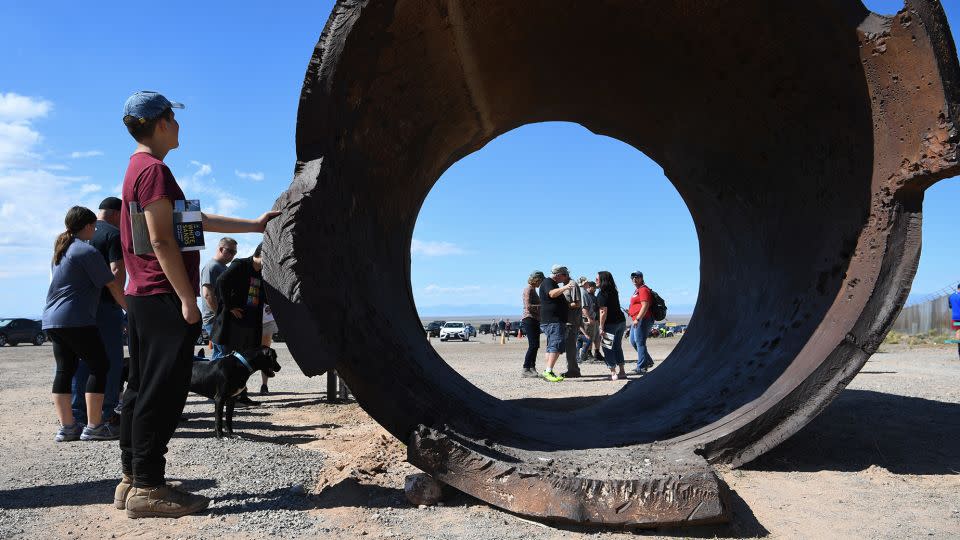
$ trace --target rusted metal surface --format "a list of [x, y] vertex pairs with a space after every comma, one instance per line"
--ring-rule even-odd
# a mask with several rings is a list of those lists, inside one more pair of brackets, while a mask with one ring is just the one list
[[[275, 313], [302, 371], [316, 375], [334, 367], [369, 414], [408, 445], [410, 461], [450, 485], [510, 511], [545, 519], [643, 527], [722, 520], [727, 516], [724, 490], [708, 463], [745, 464], [795, 433], [836, 396], [874, 352], [906, 299], [919, 257], [922, 197], [927, 186], [957, 173], [959, 68], [940, 2], [914, 0], [892, 19], [872, 14], [857, 0], [610, 0], [586, 4], [572, 0], [414, 0], [341, 1], [336, 4], [307, 70], [298, 113], [296, 178], [275, 205], [284, 213], [267, 228], [264, 271]], [[572, 121], [635, 146], [660, 164], [690, 209], [700, 240], [702, 282], [691, 329], [660, 368], [599, 403], [558, 416], [496, 399], [480, 391], [445, 364], [424, 338], [410, 288], [410, 244], [419, 208], [436, 180], [450, 165], [511, 128], [546, 120]]]

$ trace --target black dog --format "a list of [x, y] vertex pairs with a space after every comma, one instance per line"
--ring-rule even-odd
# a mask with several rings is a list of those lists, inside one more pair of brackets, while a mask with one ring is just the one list
[[277, 353], [270, 347], [260, 347], [239, 353], [233, 353], [211, 361], [193, 361], [190, 391], [214, 400], [216, 417], [215, 430], [216, 438], [222, 438], [224, 431], [224, 407], [226, 407], [226, 435], [233, 436], [232, 422], [235, 402], [240, 393], [245, 389], [248, 378], [256, 371], [262, 370], [270, 377], [282, 368], [277, 361]]

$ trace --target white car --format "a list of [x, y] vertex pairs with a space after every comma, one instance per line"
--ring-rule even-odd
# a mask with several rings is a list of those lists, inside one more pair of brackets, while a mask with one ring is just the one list
[[442, 326], [440, 330], [440, 340], [445, 341], [449, 339], [459, 339], [463, 341], [469, 341], [469, 334], [465, 333], [465, 323], [458, 321], [449, 321]]

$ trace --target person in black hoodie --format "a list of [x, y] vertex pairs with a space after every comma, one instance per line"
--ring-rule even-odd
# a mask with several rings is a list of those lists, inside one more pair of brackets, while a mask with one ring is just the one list
[[[222, 345], [226, 351], [242, 351], [261, 346], [263, 308], [265, 297], [262, 280], [262, 244], [259, 244], [251, 257], [235, 259], [224, 273], [219, 277], [215, 286], [218, 305], [211, 336], [214, 342]], [[245, 391], [236, 402], [240, 404], [255, 405], [259, 403], [249, 399]]]

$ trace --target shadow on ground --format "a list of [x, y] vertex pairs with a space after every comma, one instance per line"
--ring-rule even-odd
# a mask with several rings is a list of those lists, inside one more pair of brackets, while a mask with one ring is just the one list
[[[7, 490], [0, 490], [0, 510], [39, 508], [112, 504], [115, 489], [120, 478], [113, 480], [103, 480], [61, 485], [37, 486]], [[185, 489], [192, 491], [197, 491], [215, 486], [214, 480], [198, 479], [200, 480], [185, 480], [182, 484]]]
[[840, 471], [851, 472], [865, 470], [874, 464], [897, 474], [931, 475], [960, 474], [960, 438], [956, 435], [960, 429], [960, 404], [865, 390], [847, 389], [826, 409], [797, 434], [743, 468], [749, 470], [792, 472]]
[[581, 396], [558, 398], [523, 398], [504, 400], [508, 403], [515, 404], [525, 408], [555, 411], [572, 411], [588, 407], [596, 404], [606, 399], [611, 396], [605, 395], [596, 395], [594, 396]]

